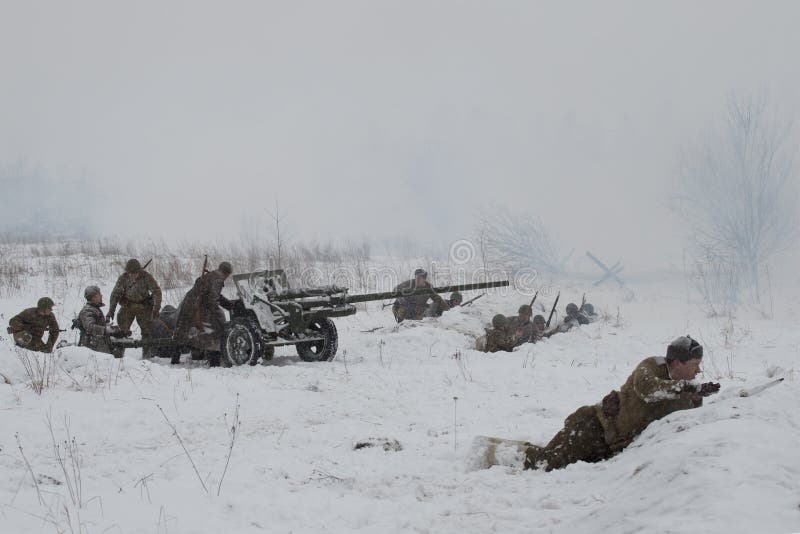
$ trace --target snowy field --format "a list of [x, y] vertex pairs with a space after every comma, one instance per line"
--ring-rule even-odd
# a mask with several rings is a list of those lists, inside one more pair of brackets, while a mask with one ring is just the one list
[[[746, 307], [734, 318], [707, 318], [687, 297], [686, 283], [677, 277], [632, 284], [637, 298], [625, 302], [618, 292], [578, 281], [561, 284], [562, 307], [588, 290], [588, 300], [608, 315], [603, 321], [509, 353], [486, 355], [472, 350], [474, 339], [497, 311], [512, 313], [528, 297], [496, 293], [439, 318], [396, 326], [389, 312], [375, 306], [336, 322], [340, 333], [339, 354], [331, 363], [304, 363], [288, 348], [280, 349], [272, 362], [252, 367], [209, 369], [200, 361], [171, 367], [167, 360], [142, 361], [140, 350], [129, 350], [121, 361], [74, 346], [58, 350], [47, 387], [39, 395], [31, 387], [17, 353], [4, 333], [0, 348], [0, 492], [0, 532], [182, 533], [253, 532], [475, 533], [494, 532], [740, 532], [783, 533], [800, 531], [800, 396], [797, 371], [800, 358], [799, 295], [779, 294], [772, 319]], [[699, 409], [676, 413], [651, 425], [624, 453], [599, 464], [578, 463], [558, 472], [516, 472], [504, 467], [475, 471], [469, 469], [470, 442], [478, 434], [545, 442], [561, 427], [564, 417], [583, 404], [594, 403], [622, 383], [643, 357], [663, 354], [670, 339], [687, 333], [699, 339], [707, 351], [701, 381], [720, 380], [723, 390]], [[37, 291], [0, 300], [4, 321], [42, 296]], [[63, 329], [78, 308], [81, 281], [76, 281], [57, 311]], [[748, 399], [737, 396], [742, 388], [764, 383], [774, 377], [786, 377], [783, 383]], [[402, 451], [371, 447], [354, 450], [354, 443], [371, 438], [399, 441]], [[238, 403], [238, 430], [232, 441]], [[103, 286], [108, 296], [113, 279]]]

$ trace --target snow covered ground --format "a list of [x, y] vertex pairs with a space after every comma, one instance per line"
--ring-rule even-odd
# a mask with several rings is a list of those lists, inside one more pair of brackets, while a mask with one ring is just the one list
[[[340, 332], [339, 355], [331, 363], [304, 363], [289, 348], [279, 350], [274, 361], [254, 367], [210, 369], [199, 362], [170, 366], [167, 360], [141, 361], [139, 350], [129, 350], [122, 361], [73, 346], [57, 352], [50, 385], [40, 395], [31, 389], [17, 353], [5, 336], [1, 343], [0, 382], [0, 532], [174, 532], [425, 532], [743, 532], [800, 532], [800, 415], [798, 301], [783, 294], [774, 319], [764, 319], [745, 309], [737, 319], [707, 318], [686, 297], [686, 287], [678, 280], [653, 280], [635, 285], [636, 299], [625, 303], [613, 289], [591, 290], [589, 300], [611, 316], [589, 326], [510, 353], [487, 355], [470, 350], [474, 340], [496, 311], [511, 313], [526, 299], [515, 294], [490, 294], [469, 308], [455, 310], [440, 318], [396, 326], [389, 312], [375, 307], [336, 322]], [[558, 472], [515, 472], [503, 467], [469, 471], [469, 445], [474, 435], [493, 435], [545, 443], [562, 425], [563, 418], [580, 405], [597, 402], [610, 390], [620, 386], [641, 358], [663, 353], [670, 339], [688, 332], [706, 346], [703, 380], [720, 380], [723, 390], [700, 409], [676, 413], [651, 425], [627, 450], [605, 463], [573, 465]], [[0, 301], [4, 321], [42, 295], [35, 293]], [[750, 398], [737, 397], [739, 389], [768, 381], [772, 377], [786, 377], [782, 384]], [[397, 439], [400, 451], [371, 447], [354, 450], [354, 443], [370, 438]], [[562, 305], [579, 298], [589, 283], [562, 284]], [[79, 299], [70, 296], [59, 312], [62, 325], [79, 307]], [[230, 450], [237, 401], [241, 426]]]

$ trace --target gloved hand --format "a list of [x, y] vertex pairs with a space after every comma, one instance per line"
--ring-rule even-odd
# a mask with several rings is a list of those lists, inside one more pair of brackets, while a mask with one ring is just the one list
[[721, 387], [719, 383], [709, 382], [701, 384], [701, 385], [698, 391], [698, 394], [703, 397], [707, 397], [718, 392]]
[[9, 326], [8, 328], [7, 326], [7, 333], [9, 334], [13, 334], [17, 332]]
[[118, 326], [114, 325], [112, 326], [106, 326], [105, 329], [105, 334], [110, 335], [116, 334], [120, 332], [120, 330]]
[[608, 417], [613, 417], [619, 414], [620, 408], [620, 403], [618, 391], [614, 390], [604, 397], [602, 401], [602, 410], [604, 415]]

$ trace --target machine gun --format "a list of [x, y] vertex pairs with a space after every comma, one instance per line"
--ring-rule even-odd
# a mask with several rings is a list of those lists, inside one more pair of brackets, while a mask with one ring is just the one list
[[284, 270], [267, 270], [232, 276], [239, 297], [232, 309], [230, 322], [226, 324], [221, 343], [221, 353], [232, 365], [240, 365], [248, 362], [254, 365], [259, 358], [270, 359], [275, 346], [294, 345], [301, 359], [305, 361], [330, 361], [336, 354], [338, 343], [338, 333], [332, 318], [349, 316], [357, 313], [355, 304], [367, 302], [423, 295], [494, 288], [508, 286], [508, 281], [501, 281], [408, 289], [353, 295], [345, 288], [335, 285], [312, 287], [290, 288]]

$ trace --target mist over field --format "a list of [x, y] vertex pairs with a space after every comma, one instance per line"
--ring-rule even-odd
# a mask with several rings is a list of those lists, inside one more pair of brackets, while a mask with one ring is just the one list
[[[557, 2], [307, 2], [278, 3], [144, 2], [124, 6], [107, 2], [35, 3], [6, 0], [0, 9], [0, 56], [6, 72], [0, 93], [0, 169], [25, 163], [58, 187], [57, 203], [42, 186], [39, 198], [19, 193], [23, 186], [4, 175], [4, 228], [12, 228], [11, 217], [29, 220], [43, 202], [51, 219], [99, 234], [226, 240], [270, 223], [277, 201], [296, 240], [410, 238], [440, 246], [474, 234], [475, 212], [488, 207], [533, 215], [546, 222], [565, 251], [591, 249], [632, 265], [655, 268], [678, 261], [687, 227], [667, 206], [680, 168], [679, 153], [704, 135], [711, 120], [723, 113], [727, 96], [767, 92], [782, 114], [793, 115], [799, 107], [800, 65], [790, 57], [800, 46], [796, 2], [712, 2], [657, 6], [631, 2], [561, 4]], [[78, 179], [91, 183], [77, 195], [61, 194], [67, 182]], [[82, 204], [82, 224], [70, 217], [76, 203]]]

